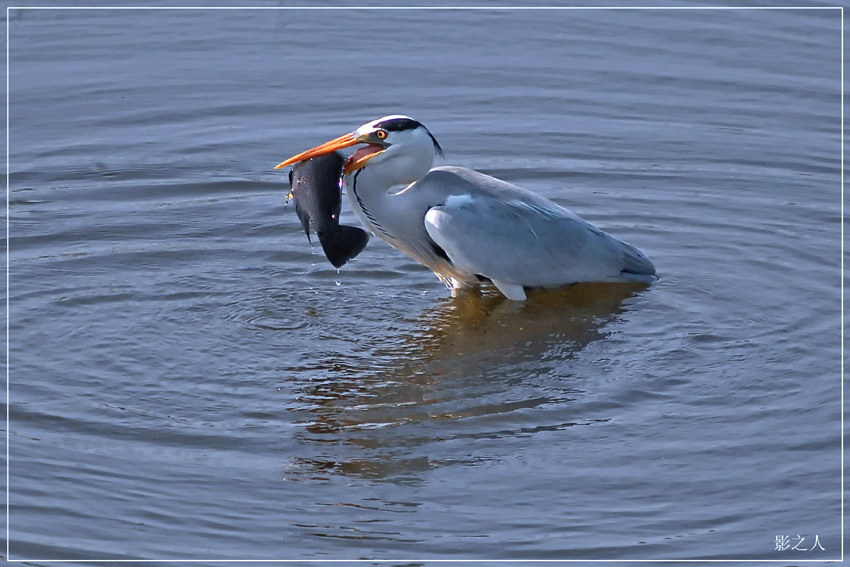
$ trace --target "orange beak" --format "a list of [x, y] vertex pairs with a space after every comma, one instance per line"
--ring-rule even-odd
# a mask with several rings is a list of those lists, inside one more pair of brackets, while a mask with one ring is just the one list
[[279, 169], [298, 162], [304, 161], [311, 158], [329, 153], [364, 142], [363, 140], [351, 133], [348, 133], [291, 157], [277, 165], [274, 169]]

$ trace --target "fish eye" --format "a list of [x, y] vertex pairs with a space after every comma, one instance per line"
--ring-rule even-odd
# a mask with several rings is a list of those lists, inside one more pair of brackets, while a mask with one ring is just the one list
[[386, 139], [386, 138], [388, 134], [386, 130], [380, 129], [375, 132], [375, 136], [379, 139], [382, 140]]

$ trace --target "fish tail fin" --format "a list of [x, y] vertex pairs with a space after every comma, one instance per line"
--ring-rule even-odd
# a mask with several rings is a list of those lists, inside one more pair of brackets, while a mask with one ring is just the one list
[[334, 267], [339, 268], [347, 262], [359, 254], [365, 247], [368, 242], [369, 237], [367, 232], [361, 228], [343, 225], [339, 225], [335, 231], [326, 231], [318, 234], [321, 245], [326, 256]]

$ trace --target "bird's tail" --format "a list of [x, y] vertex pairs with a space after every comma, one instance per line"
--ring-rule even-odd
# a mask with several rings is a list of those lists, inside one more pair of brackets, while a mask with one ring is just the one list
[[630, 281], [646, 283], [651, 283], [657, 280], [656, 270], [654, 265], [645, 254], [631, 244], [620, 241], [623, 252], [624, 262], [624, 269], [620, 272], [620, 277], [625, 280]]
[[325, 255], [334, 267], [339, 268], [360, 253], [365, 247], [368, 242], [369, 237], [367, 232], [361, 228], [343, 225], [339, 225], [336, 230], [317, 233]]

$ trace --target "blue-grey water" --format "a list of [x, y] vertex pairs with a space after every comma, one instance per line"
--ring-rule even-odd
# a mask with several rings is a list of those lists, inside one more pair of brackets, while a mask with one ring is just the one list
[[[426, 563], [433, 559], [776, 560], [788, 566], [841, 557], [841, 13], [837, 10], [359, 10], [120, 10], [14, 9], [9, 12], [9, 287], [8, 558], [50, 565], [59, 559], [267, 560], [380, 559]], [[525, 305], [504, 301], [493, 288], [452, 298], [429, 271], [374, 237], [362, 255], [337, 272], [305, 238], [292, 206], [286, 207], [287, 174], [272, 169], [280, 160], [386, 114], [407, 113], [427, 125], [447, 152], [441, 163], [472, 167], [539, 192], [647, 252], [662, 277], [652, 286], [585, 285], [532, 295]], [[358, 224], [345, 202], [343, 223]]]

